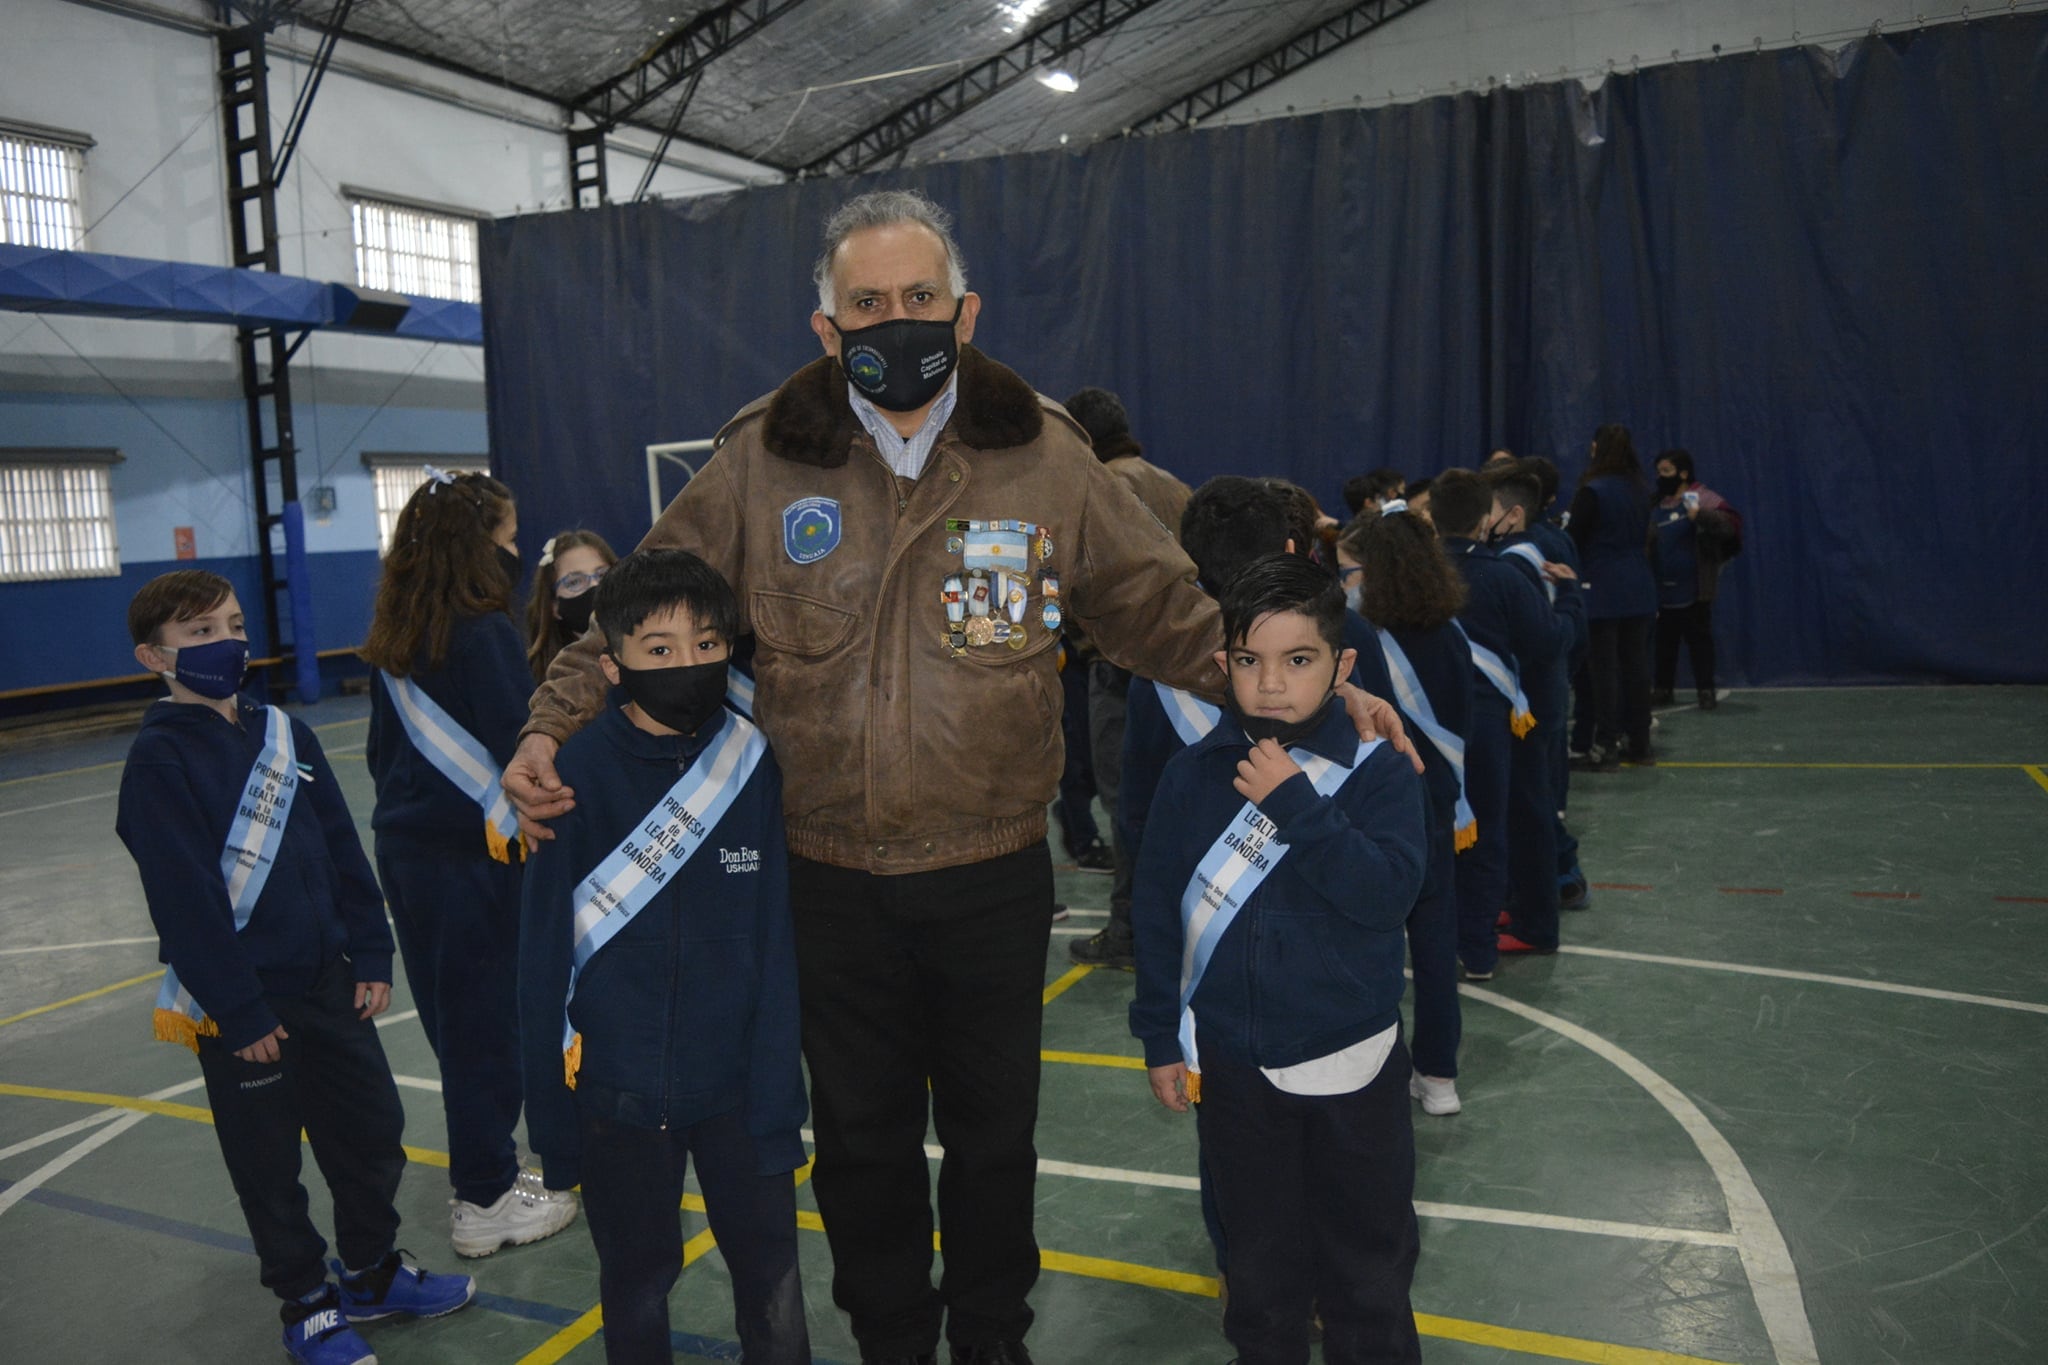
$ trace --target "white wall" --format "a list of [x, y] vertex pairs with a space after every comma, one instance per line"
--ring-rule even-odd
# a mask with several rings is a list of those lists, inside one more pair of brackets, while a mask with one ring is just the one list
[[[1615, 70], [1711, 55], [1715, 43], [1727, 51], [1790, 46], [1796, 41], [1839, 44], [1881, 22], [1890, 30], [1913, 26], [1917, 13], [1931, 20], [1951, 18], [1961, 9], [1956, 0], [1431, 0], [1422, 6], [1213, 117], [1211, 123], [1239, 122], [1353, 106], [1369, 106], [1486, 87], [1489, 80], [1556, 80], [1568, 75], [1595, 78], [1613, 64]], [[2002, 10], [2002, 5], [1978, 3], [1978, 13]]]

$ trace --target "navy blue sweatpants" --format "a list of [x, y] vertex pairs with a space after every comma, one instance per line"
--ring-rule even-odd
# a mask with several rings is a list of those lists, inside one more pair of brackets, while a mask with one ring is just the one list
[[1497, 919], [1505, 905], [1508, 886], [1508, 822], [1511, 746], [1517, 744], [1510, 731], [1508, 704], [1488, 686], [1476, 694], [1466, 749], [1466, 795], [1477, 822], [1478, 842], [1456, 858], [1456, 887], [1458, 955], [1468, 971], [1489, 972], [1497, 965]]
[[1413, 1061], [1415, 1070], [1433, 1078], [1454, 1078], [1457, 1074], [1457, 1057], [1462, 1035], [1462, 1021], [1457, 989], [1457, 908], [1454, 833], [1455, 814], [1440, 815], [1432, 808], [1428, 825], [1427, 864], [1423, 888], [1408, 917], [1407, 927], [1413, 984]]
[[497, 864], [480, 847], [474, 854], [415, 847], [379, 839], [375, 861], [420, 1020], [439, 1064], [450, 1157], [450, 1179], [456, 1198], [482, 1206], [491, 1205], [511, 1187], [519, 1170], [514, 1132], [523, 1102], [516, 996], [521, 865]]

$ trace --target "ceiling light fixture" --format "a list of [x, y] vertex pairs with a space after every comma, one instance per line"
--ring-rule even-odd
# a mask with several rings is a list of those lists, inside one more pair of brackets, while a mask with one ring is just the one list
[[1063, 68], [1055, 68], [1038, 74], [1037, 79], [1048, 88], [1059, 93], [1072, 93], [1078, 90], [1079, 80], [1070, 72]]

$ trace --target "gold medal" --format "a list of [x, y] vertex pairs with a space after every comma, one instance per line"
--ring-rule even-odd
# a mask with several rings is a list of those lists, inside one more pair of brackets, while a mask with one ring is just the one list
[[1028, 633], [1027, 628], [1020, 623], [1011, 626], [1009, 637], [1007, 642], [1010, 649], [1014, 651], [1020, 651], [1025, 647]]
[[964, 629], [968, 644], [974, 646], [986, 646], [994, 641], [994, 622], [988, 616], [972, 616], [966, 621]]

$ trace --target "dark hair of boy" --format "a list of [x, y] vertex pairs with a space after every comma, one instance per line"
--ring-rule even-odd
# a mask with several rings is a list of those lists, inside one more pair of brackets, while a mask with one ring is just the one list
[[1265, 616], [1278, 612], [1296, 612], [1309, 618], [1333, 653], [1341, 652], [1345, 607], [1344, 592], [1331, 572], [1302, 555], [1281, 553], [1262, 556], [1245, 566], [1223, 593], [1220, 604], [1226, 643], [1233, 647], [1244, 643], [1253, 627]]
[[1411, 502], [1419, 496], [1429, 493], [1433, 487], [1435, 480], [1434, 475], [1408, 482], [1405, 487], [1405, 498]]
[[1361, 515], [1367, 501], [1380, 502], [1405, 487], [1405, 479], [1399, 472], [1389, 468], [1382, 468], [1347, 480], [1343, 489], [1343, 498], [1352, 516]]
[[[1181, 546], [1195, 564], [1200, 585], [1217, 598], [1243, 568], [1257, 558], [1284, 550], [1286, 541], [1300, 534], [1294, 523], [1291, 499], [1265, 481], [1230, 474], [1212, 478], [1195, 490], [1183, 514], [1180, 529]], [[1305, 548], [1297, 538], [1297, 548]]]
[[1062, 405], [1088, 435], [1098, 460], [1104, 462], [1125, 456], [1142, 454], [1142, 447], [1131, 435], [1127, 411], [1116, 394], [1098, 386], [1080, 389]]
[[221, 575], [205, 570], [190, 569], [165, 573], [146, 583], [135, 595], [128, 608], [128, 626], [133, 644], [160, 644], [159, 634], [165, 625], [195, 618], [213, 611], [234, 591], [232, 583]]
[[[1321, 515], [1320, 508], [1313, 497], [1305, 488], [1286, 480], [1275, 477], [1265, 477], [1259, 481], [1286, 500], [1289, 517], [1288, 539], [1293, 541], [1295, 553], [1311, 557], [1320, 541], [1318, 521]], [[1277, 545], [1273, 549], [1285, 548]]]
[[558, 534], [548, 542], [548, 554], [536, 569], [527, 611], [528, 665], [536, 681], [542, 681], [554, 656], [573, 641], [563, 623], [555, 614], [555, 593], [559, 578], [557, 561], [564, 552], [577, 548], [587, 548], [597, 551], [608, 567], [617, 563], [617, 555], [601, 535], [588, 530], [570, 530]]
[[464, 473], [444, 484], [432, 476], [407, 500], [396, 521], [377, 592], [372, 621], [359, 656], [372, 667], [402, 678], [412, 674], [424, 646], [426, 668], [437, 669], [444, 664], [455, 619], [498, 611], [512, 615], [512, 589], [498, 558], [494, 534], [515, 504], [509, 487], [484, 473]]
[[1658, 457], [1658, 463], [1669, 461], [1680, 477], [1683, 484], [1690, 484], [1696, 481], [1695, 468], [1693, 458], [1687, 450], [1679, 448], [1662, 451]]
[[1452, 620], [1464, 609], [1467, 593], [1465, 582], [1443, 549], [1437, 534], [1424, 518], [1404, 511], [1385, 515], [1369, 514], [1346, 527], [1338, 544], [1360, 567], [1361, 614], [1377, 628], [1393, 630], [1430, 630]]
[[1440, 534], [1445, 536], [1472, 537], [1491, 511], [1493, 495], [1491, 482], [1471, 470], [1450, 469], [1437, 476], [1430, 486], [1429, 512]]
[[1582, 485], [1600, 477], [1617, 476], [1634, 486], [1641, 484], [1641, 468], [1629, 428], [1619, 423], [1607, 423], [1597, 428], [1593, 441], [1591, 459], [1580, 481]]
[[1534, 473], [1517, 464], [1498, 467], [1488, 478], [1496, 499], [1503, 507], [1521, 507], [1525, 513], [1525, 527], [1534, 523], [1543, 504], [1540, 482]]
[[1518, 463], [1520, 468], [1530, 473], [1538, 480], [1540, 499], [1539, 508], [1547, 508], [1557, 496], [1561, 485], [1561, 475], [1555, 463], [1546, 457], [1524, 457]]
[[687, 610], [700, 627], [708, 627], [729, 643], [738, 631], [738, 605], [735, 593], [721, 574], [693, 552], [671, 549], [655, 549], [633, 552], [613, 565], [593, 591], [597, 594], [592, 613], [615, 660], [627, 639], [651, 616], [679, 606]]

